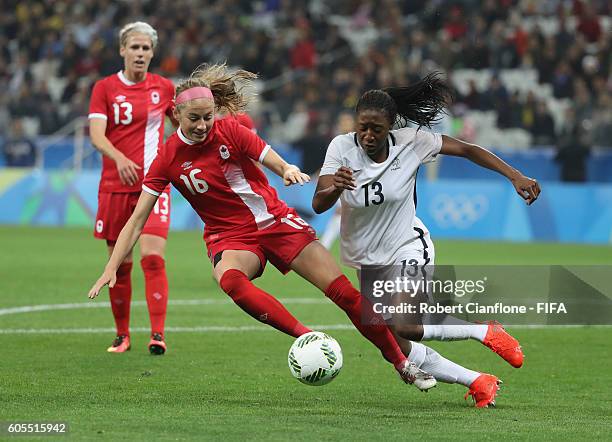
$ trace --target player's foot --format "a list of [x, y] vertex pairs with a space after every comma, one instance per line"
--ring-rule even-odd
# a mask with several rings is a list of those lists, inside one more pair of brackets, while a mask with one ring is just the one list
[[430, 389], [436, 386], [437, 382], [433, 376], [417, 367], [415, 363], [408, 360], [406, 360], [402, 369], [398, 371], [401, 378], [405, 383], [412, 384], [420, 390], [426, 392]]
[[506, 332], [502, 325], [495, 321], [490, 321], [488, 324], [488, 330], [483, 343], [485, 345], [500, 356], [516, 369], [523, 365], [524, 356], [520, 344], [516, 339]]
[[490, 405], [494, 407], [496, 395], [502, 382], [496, 376], [489, 374], [483, 373], [469, 386], [469, 391], [465, 394], [464, 399], [467, 399], [471, 395], [477, 408], [485, 408]]
[[153, 333], [150, 341], [148, 345], [149, 352], [153, 355], [163, 355], [165, 352], [167, 347], [162, 335], [159, 333]]
[[107, 352], [116, 353], [122, 353], [130, 350], [131, 346], [130, 341], [130, 337], [126, 335], [118, 335], [113, 342], [113, 344], [107, 350]]

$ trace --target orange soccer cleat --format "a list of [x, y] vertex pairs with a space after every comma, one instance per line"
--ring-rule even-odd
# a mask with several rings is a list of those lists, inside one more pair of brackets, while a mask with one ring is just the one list
[[159, 333], [153, 333], [150, 341], [148, 345], [149, 352], [153, 355], [163, 355], [166, 351], [167, 348], [162, 335]]
[[506, 332], [502, 325], [495, 321], [490, 321], [488, 324], [488, 330], [484, 340], [483, 344], [499, 355], [511, 365], [516, 368], [519, 368], [523, 365], [524, 357], [520, 344], [516, 339]]
[[477, 408], [486, 408], [490, 405], [495, 407], [495, 398], [502, 382], [495, 376], [490, 374], [482, 373], [477, 379], [473, 381], [469, 388], [469, 391], [465, 394], [464, 399], [467, 399], [471, 395]]
[[126, 335], [118, 335], [113, 342], [112, 346], [107, 349], [107, 352], [116, 353], [122, 353], [130, 350], [131, 346], [130, 341], [130, 337]]

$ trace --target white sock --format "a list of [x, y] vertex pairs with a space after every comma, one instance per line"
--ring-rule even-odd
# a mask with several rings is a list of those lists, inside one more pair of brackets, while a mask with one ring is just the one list
[[469, 387], [480, 374], [480, 373], [461, 366], [443, 357], [433, 349], [416, 342], [411, 342], [412, 349], [408, 358], [423, 370], [434, 376], [438, 381], [452, 384], [457, 383]]
[[408, 356], [408, 360], [415, 363], [419, 368], [424, 363], [426, 356], [426, 351], [427, 347], [424, 345], [417, 342], [411, 341], [411, 350]]
[[447, 341], [473, 339], [483, 342], [488, 330], [488, 324], [476, 324], [465, 322], [465, 324], [441, 325], [423, 325], [423, 336], [422, 340], [432, 340]]
[[329, 250], [340, 233], [341, 215], [336, 212], [328, 223], [324, 232], [320, 240], [321, 244]]

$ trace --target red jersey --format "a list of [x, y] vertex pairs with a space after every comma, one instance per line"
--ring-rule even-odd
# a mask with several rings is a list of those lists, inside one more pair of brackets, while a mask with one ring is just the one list
[[264, 229], [275, 223], [289, 212], [285, 203], [279, 199], [275, 189], [269, 185], [267, 178], [254, 161], [261, 162], [270, 148], [262, 139], [233, 119], [228, 118], [215, 121], [205, 140], [199, 144], [184, 137], [180, 129], [168, 139], [153, 162], [144, 180], [142, 190], [158, 196], [170, 182], [182, 194], [205, 223], [204, 237], [207, 242]]
[[238, 113], [234, 115], [230, 114], [224, 115], [217, 119], [224, 119], [226, 118], [235, 120], [243, 126], [251, 130], [252, 132], [257, 133], [257, 128], [256, 130], [255, 124], [252, 118], [248, 114], [244, 113]]
[[130, 82], [121, 71], [96, 82], [92, 94], [89, 111], [89, 118], [99, 118], [107, 120], [106, 135], [110, 142], [127, 157], [142, 168], [138, 171], [140, 181], [132, 186], [122, 184], [114, 161], [103, 155], [103, 165], [100, 183], [100, 192], [140, 192], [141, 182], [163, 141], [164, 127], [164, 114], [170, 115], [174, 96], [174, 87], [171, 81], [156, 74], [147, 73], [145, 81], [137, 83]]

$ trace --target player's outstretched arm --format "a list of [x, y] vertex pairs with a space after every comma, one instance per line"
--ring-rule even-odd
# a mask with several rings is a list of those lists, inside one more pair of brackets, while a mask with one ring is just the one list
[[99, 118], [90, 118], [90, 135], [92, 143], [99, 152], [115, 161], [121, 182], [125, 185], [135, 185], [138, 181], [138, 174], [137, 170], [142, 168], [126, 157], [122, 152], [115, 148], [106, 135], [107, 120]]
[[143, 191], [140, 196], [134, 211], [132, 215], [124, 226], [119, 235], [111, 256], [105, 268], [103, 273], [90, 290], [88, 296], [91, 300], [98, 295], [102, 287], [107, 284], [112, 288], [116, 281], [116, 272], [119, 266], [130, 252], [138, 239], [147, 220], [158, 198], [158, 197]]
[[343, 191], [347, 190], [351, 191], [355, 189], [355, 182], [350, 168], [343, 166], [336, 171], [334, 175], [320, 175], [317, 183], [317, 187], [312, 202], [312, 207], [316, 214], [322, 213], [334, 206]]
[[310, 181], [310, 176], [302, 172], [297, 166], [289, 164], [277, 153], [273, 149], [269, 149], [262, 161], [262, 164], [267, 168], [279, 176], [283, 178], [284, 183], [287, 187], [293, 184], [298, 184], [302, 185], [305, 183]]
[[532, 204], [538, 197], [541, 191], [539, 183], [535, 179], [527, 177], [494, 154], [486, 149], [474, 144], [468, 143], [443, 134], [442, 139], [442, 146], [440, 153], [447, 155], [457, 156], [466, 158], [481, 166], [495, 171], [503, 175], [510, 180], [518, 194], [525, 200], [528, 205]]

